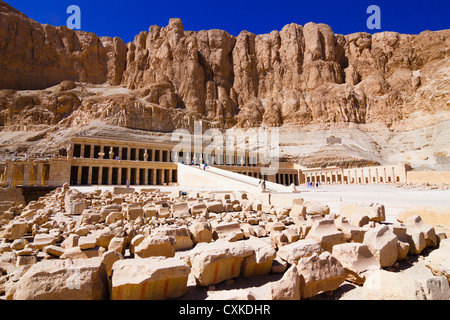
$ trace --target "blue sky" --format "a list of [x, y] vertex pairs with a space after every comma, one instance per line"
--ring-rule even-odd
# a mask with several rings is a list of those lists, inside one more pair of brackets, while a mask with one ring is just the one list
[[[82, 0], [5, 0], [11, 5], [36, 21], [53, 25], [65, 25], [69, 16], [66, 12], [69, 5], [78, 5], [81, 10], [81, 30], [93, 32], [100, 36], [117, 36], [130, 43], [140, 31], [147, 30], [152, 25], [166, 26], [170, 18], [175, 17], [182, 19], [185, 30], [195, 31], [213, 29], [221, 29], [237, 36], [243, 29], [258, 34], [282, 29], [284, 25], [294, 22], [303, 25], [310, 21], [329, 24], [335, 33], [346, 34], [362, 31], [371, 33], [383, 31], [395, 31], [400, 33], [417, 34], [425, 30], [441, 30], [450, 28], [450, 0], [407, 1], [401, 0], [383, 1], [379, 0], [337, 1], [324, 0], [318, 1], [311, 0], [307, 1], [300, 0], [294, 1], [283, 0], [269, 1], [264, 0], [256, 1], [215, 0], [179, 1], [129, 0], [125, 1], [113, 0], [108, 1]], [[367, 28], [366, 22], [370, 15], [365, 12], [370, 5], [378, 5], [381, 10], [381, 30], [371, 30]]]

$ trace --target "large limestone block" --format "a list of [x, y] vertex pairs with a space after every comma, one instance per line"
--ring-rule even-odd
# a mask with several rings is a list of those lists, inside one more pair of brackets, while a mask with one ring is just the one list
[[382, 270], [379, 270], [369, 273], [363, 286], [363, 294], [365, 299], [378, 300], [450, 300], [450, 290], [448, 282], [444, 277], [431, 276], [426, 274], [400, 273], [395, 273]]
[[189, 230], [191, 233], [193, 241], [195, 244], [203, 242], [207, 243], [212, 241], [212, 237], [213, 235], [211, 225], [209, 222], [194, 221], [189, 227]]
[[415, 228], [423, 232], [425, 237], [426, 245], [429, 246], [433, 247], [437, 245], [437, 240], [436, 233], [434, 227], [431, 226], [425, 223], [422, 219], [420, 215], [415, 215], [408, 217], [405, 222], [405, 224], [408, 228]]
[[61, 260], [70, 259], [88, 259], [96, 257], [101, 257], [104, 252], [106, 251], [103, 247], [99, 247], [97, 246], [94, 248], [83, 250], [81, 250], [81, 248], [77, 246], [78, 247], [67, 248], [64, 252], [60, 257]]
[[358, 204], [345, 204], [340, 207], [339, 215], [348, 218], [349, 220], [353, 219], [353, 216], [368, 216], [371, 221], [385, 221], [386, 218], [385, 213], [385, 209], [384, 205], [380, 204], [372, 204], [368, 205]]
[[158, 211], [156, 207], [155, 206], [147, 205], [142, 208], [144, 212], [144, 217], [148, 218], [157, 217]]
[[106, 268], [101, 257], [89, 259], [61, 260], [44, 260], [33, 265], [30, 268], [20, 279], [16, 286], [16, 290], [13, 296], [15, 300], [100, 300], [108, 298], [108, 284]]
[[407, 230], [408, 229], [404, 226], [399, 224], [396, 224], [392, 225], [392, 230], [397, 237], [398, 239], [398, 256], [397, 260], [400, 261], [404, 260], [407, 256], [409, 251], [410, 245], [408, 241]]
[[207, 208], [206, 204], [202, 203], [192, 203], [194, 204], [190, 204], [189, 207], [191, 214], [195, 216], [200, 215], [206, 216], [208, 212], [208, 208]]
[[190, 217], [191, 215], [190, 211], [189, 210], [188, 203], [186, 202], [183, 202], [179, 203], [175, 203], [171, 205], [172, 216], [175, 218], [181, 218]]
[[398, 239], [396, 235], [392, 232], [388, 226], [384, 225], [380, 225], [376, 227], [369, 229], [365, 234], [363, 243], [367, 245], [369, 249], [377, 261], [380, 263], [381, 267], [389, 267], [393, 265], [397, 260], [398, 256]]
[[425, 262], [426, 266], [431, 270], [434, 275], [439, 276], [445, 276], [447, 280], [450, 284], [450, 238], [441, 241], [439, 248], [433, 251], [426, 257]]
[[10, 241], [15, 240], [21, 238], [26, 234], [27, 230], [27, 223], [24, 221], [13, 221], [7, 225], [6, 229], [3, 234], [3, 237]]
[[135, 249], [135, 255], [141, 258], [147, 258], [157, 256], [173, 257], [175, 254], [175, 238], [168, 236], [149, 236], [143, 240]]
[[180, 297], [187, 291], [187, 282], [190, 271], [190, 267], [183, 260], [174, 258], [153, 257], [144, 259], [137, 259], [119, 260], [113, 264], [112, 273], [111, 300], [161, 300]]
[[308, 257], [316, 253], [320, 254], [323, 250], [319, 242], [313, 239], [304, 239], [281, 247], [278, 251], [278, 256], [283, 260], [291, 264], [296, 264], [301, 258]]
[[335, 220], [335, 222], [337, 229], [343, 232], [345, 237], [345, 240], [349, 242], [355, 242], [362, 243], [364, 238], [364, 235], [366, 231], [360, 227], [351, 224], [347, 219], [343, 217], [339, 217], [339, 218]]
[[228, 237], [232, 237], [235, 240], [240, 240], [244, 238], [244, 234], [240, 227], [240, 226], [239, 222], [231, 221], [233, 222], [223, 222], [216, 224], [212, 224], [213, 238], [216, 239], [223, 239]]
[[377, 270], [381, 268], [380, 263], [374, 258], [367, 245], [360, 243], [344, 243], [333, 246], [332, 255], [338, 259], [345, 269], [347, 274], [346, 276], [346, 280], [361, 285], [365, 282], [365, 275], [367, 271]]
[[231, 242], [221, 240], [210, 243], [200, 243], [194, 248], [189, 257], [192, 268], [192, 272], [199, 286], [207, 286], [240, 276], [241, 266], [244, 258], [253, 254], [253, 250], [245, 245], [245, 241]]
[[205, 204], [207, 208], [208, 212], [217, 213], [225, 212], [223, 211], [225, 210], [222, 202], [220, 201], [209, 201], [211, 202], [206, 202]]
[[244, 258], [242, 265], [241, 271], [241, 275], [245, 277], [268, 274], [271, 270], [273, 261], [276, 257], [276, 250], [269, 244], [265, 241], [254, 237], [252, 237], [245, 241], [245, 245], [249, 247], [253, 250], [253, 254], [249, 256]]
[[301, 289], [302, 279], [299, 274], [296, 265], [292, 265], [284, 274], [282, 278], [274, 283], [270, 285], [270, 290], [266, 298], [269, 300], [301, 300]]
[[298, 261], [297, 267], [299, 275], [303, 277], [304, 282], [302, 282], [301, 291], [301, 298], [309, 298], [314, 296], [321, 292], [336, 290], [345, 280], [346, 276], [346, 271], [340, 262], [328, 252], [324, 251], [319, 256], [316, 252], [312, 256], [303, 258]]
[[302, 218], [306, 219], [306, 206], [298, 204], [294, 204], [292, 208], [290, 212], [289, 211], [289, 216], [295, 219], [300, 217], [304, 217]]
[[346, 242], [344, 233], [337, 229], [333, 219], [320, 219], [322, 220], [315, 221], [311, 229], [306, 237], [308, 239], [313, 239], [319, 242], [324, 250], [331, 252], [334, 245]]
[[50, 234], [37, 234], [36, 236], [35, 234], [34, 240], [32, 244], [33, 247], [37, 249], [42, 250], [44, 247], [55, 244], [56, 242], [56, 237]]
[[125, 210], [125, 216], [127, 219], [128, 220], [135, 220], [140, 217], [142, 217], [144, 216], [144, 212], [142, 208], [139, 204], [131, 203], [132, 204], [128, 204]]
[[418, 229], [413, 227], [414, 228], [407, 228], [406, 230], [407, 240], [409, 244], [409, 252], [407, 252], [411, 255], [417, 255], [421, 253], [426, 247], [426, 243], [425, 236], [424, 232]]
[[169, 226], [157, 229], [151, 234], [156, 235], [173, 237], [175, 240], [175, 251], [191, 249], [193, 247], [193, 243], [189, 229], [185, 226], [178, 226], [180, 227], [172, 226]]
[[306, 214], [309, 215], [320, 215], [324, 216], [329, 214], [330, 213], [330, 209], [328, 205], [321, 204], [320, 202], [314, 201], [307, 201], [303, 204], [306, 208]]
[[104, 220], [106, 218], [110, 213], [117, 212], [122, 212], [122, 206], [120, 205], [115, 204], [111, 204], [109, 205], [103, 206], [101, 210], [100, 209], [100, 214]]

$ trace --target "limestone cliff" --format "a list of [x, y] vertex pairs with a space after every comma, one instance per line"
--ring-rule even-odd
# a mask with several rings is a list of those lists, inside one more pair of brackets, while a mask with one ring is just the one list
[[450, 30], [422, 32], [418, 35], [408, 35], [389, 32], [370, 34], [364, 32], [347, 35], [335, 34], [328, 25], [309, 23], [305, 25], [289, 24], [279, 31], [258, 35], [243, 31], [235, 37], [222, 30], [185, 31], [181, 19], [171, 19], [166, 27], [152, 26], [135, 37], [133, 42], [126, 44], [119, 38], [99, 37], [92, 33], [71, 30], [67, 28], [39, 24], [0, 0], [0, 124], [4, 131], [56, 131], [60, 128], [73, 128], [85, 125], [94, 120], [101, 120], [110, 125], [134, 129], [169, 132], [179, 128], [191, 128], [195, 120], [203, 120], [206, 125], [225, 129], [255, 127], [263, 125], [274, 127], [324, 125], [348, 123], [367, 125], [381, 124], [383, 128], [398, 128], [398, 124], [417, 123], [417, 118], [423, 119], [419, 125], [431, 125], [450, 119], [449, 93], [450, 89]]

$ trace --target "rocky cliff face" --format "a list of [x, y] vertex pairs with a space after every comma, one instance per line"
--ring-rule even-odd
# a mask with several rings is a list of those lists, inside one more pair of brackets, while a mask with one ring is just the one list
[[[450, 30], [434, 32], [426, 31], [418, 35], [406, 35], [390, 32], [374, 34], [357, 33], [346, 36], [335, 34], [328, 25], [311, 23], [305, 25], [289, 24], [280, 31], [273, 31], [269, 34], [255, 35], [244, 30], [236, 37], [220, 30], [193, 32], [184, 30], [181, 20], [172, 18], [166, 27], [153, 26], [136, 36], [133, 42], [126, 44], [119, 38], [98, 37], [94, 34], [40, 24], [30, 19], [0, 0], [0, 89], [38, 90], [30, 93], [3, 90], [0, 94], [0, 125], [78, 124], [94, 119], [101, 119], [113, 124], [136, 129], [168, 131], [178, 128], [189, 128], [194, 120], [201, 119], [221, 128], [242, 127], [323, 124], [341, 122], [366, 124], [380, 122], [388, 125], [420, 115], [435, 115], [444, 112], [447, 119], [450, 106], [448, 95], [450, 84]], [[104, 84], [106, 89], [110, 86], [123, 86], [123, 90], [106, 98], [102, 93], [77, 89], [40, 90], [59, 84], [64, 80], [90, 84]]]

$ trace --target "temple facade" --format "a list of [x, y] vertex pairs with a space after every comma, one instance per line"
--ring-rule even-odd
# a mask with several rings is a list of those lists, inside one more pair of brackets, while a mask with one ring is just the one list
[[198, 165], [203, 163], [234, 172], [288, 186], [292, 184], [297, 186], [307, 183], [336, 184], [369, 184], [406, 182], [409, 167], [405, 165], [398, 165], [342, 169], [337, 167], [319, 168], [305, 168], [295, 163], [283, 162], [277, 162], [275, 168], [270, 169], [271, 165], [260, 163], [258, 154], [240, 150], [208, 150], [203, 146], [186, 146], [180, 149], [178, 144], [166, 142], [123, 140], [89, 136], [77, 136], [70, 141], [66, 155], [47, 159], [17, 158], [0, 162], [0, 184], [4, 186], [60, 186], [67, 182], [73, 186], [108, 185], [172, 185], [178, 182], [177, 163], [181, 162], [190, 165]]

